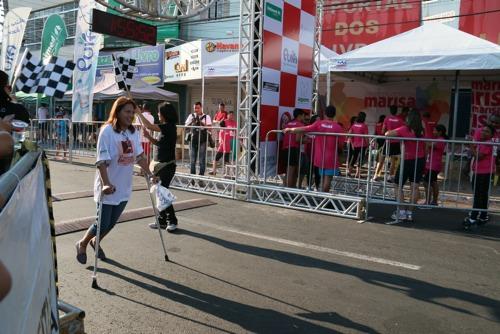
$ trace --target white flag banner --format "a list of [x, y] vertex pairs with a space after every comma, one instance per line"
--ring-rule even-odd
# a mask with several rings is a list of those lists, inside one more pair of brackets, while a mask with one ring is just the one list
[[31, 8], [27, 7], [14, 8], [6, 14], [4, 24], [2, 38], [2, 49], [0, 66], [3, 71], [5, 71], [11, 78], [14, 71], [19, 51], [21, 47], [27, 21], [31, 11]]
[[85, 122], [92, 121], [92, 113], [93, 91], [95, 80], [99, 50], [103, 41], [103, 35], [90, 31], [91, 13], [96, 4], [94, 0], [80, 0], [79, 5], [76, 27], [74, 51], [74, 62], [76, 66], [73, 73], [72, 119], [73, 122]]
[[5, 11], [4, 4], [3, 0], [0, 0], [0, 36], [3, 36], [3, 29], [5, 17]]
[[40, 158], [35, 168], [21, 180], [8, 202], [0, 213], [0, 258], [12, 278], [12, 286], [10, 291], [0, 303], [0, 332], [12, 334], [35, 333], [48, 333], [55, 334], [59, 332], [53, 249], [45, 189], [45, 181], [42, 162]]

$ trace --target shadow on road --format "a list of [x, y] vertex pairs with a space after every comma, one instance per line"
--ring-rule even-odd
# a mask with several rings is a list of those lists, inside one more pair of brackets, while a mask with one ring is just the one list
[[243, 244], [237, 243], [212, 236], [191, 231], [183, 230], [182, 234], [211, 242], [227, 249], [243, 253], [247, 255], [252, 255], [270, 259], [292, 265], [322, 269], [337, 273], [355, 277], [367, 283], [393, 290], [412, 298], [446, 308], [450, 310], [483, 318], [483, 316], [457, 306], [452, 306], [453, 300], [448, 305], [444, 301], [448, 299], [453, 299], [473, 304], [484, 307], [489, 310], [492, 317], [487, 319], [493, 321], [500, 321], [500, 301], [490, 298], [472, 293], [451, 288], [444, 287], [416, 279], [394, 274], [353, 267], [320, 259], [285, 251], [276, 250]]
[[[104, 268], [100, 268], [99, 272], [118, 278], [158, 295], [169, 299], [175, 302], [186, 305], [238, 325], [248, 332], [261, 333], [265, 332], [274, 333], [338, 333], [337, 331], [270, 309], [261, 308], [241, 303], [196, 290], [181, 284], [166, 280], [162, 278], [131, 268], [113, 260], [108, 259], [107, 263], [140, 276], [164, 286], [165, 288], [150, 285], [146, 283]], [[102, 290], [109, 294], [113, 294], [110, 290]]]
[[[402, 222], [397, 225], [398, 227], [413, 228], [441, 232], [439, 233], [455, 234], [472, 238], [495, 241], [500, 241], [500, 226], [498, 223], [500, 220], [500, 215], [490, 214], [490, 222], [484, 226], [479, 227], [474, 231], [463, 231], [462, 223], [468, 212], [450, 209], [419, 209], [417, 208], [414, 213], [414, 223]], [[386, 223], [392, 221], [391, 214], [396, 210], [396, 206], [392, 205], [370, 204], [369, 213], [371, 223]]]

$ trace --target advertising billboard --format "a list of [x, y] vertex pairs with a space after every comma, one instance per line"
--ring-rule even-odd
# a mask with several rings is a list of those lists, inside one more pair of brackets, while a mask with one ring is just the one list
[[276, 152], [278, 148], [278, 139], [275, 134], [266, 137], [269, 130], [282, 129], [291, 118], [294, 108], [301, 108], [310, 113], [312, 105], [312, 90], [313, 48], [316, 7], [316, 0], [266, 0], [264, 6], [262, 77], [262, 90], [260, 119], [261, 123], [260, 136], [260, 170], [263, 175], [264, 165], [268, 176], [276, 172]]
[[471, 119], [470, 123], [471, 135], [479, 128], [483, 127], [487, 122], [490, 115], [500, 115], [500, 81], [472, 81], [471, 86], [472, 90]]
[[[123, 51], [115, 52], [116, 57], [122, 56], [128, 58], [135, 59], [137, 62], [136, 70], [138, 71], [134, 74], [134, 80], [140, 80], [148, 84], [156, 86], [163, 86], [164, 78], [164, 45], [159, 45], [155, 46], [149, 46], [133, 48]], [[113, 70], [112, 53], [110, 52], [101, 52], [98, 57], [97, 76], [100, 77], [102, 72]]]
[[195, 41], [193, 42], [185, 43], [175, 47], [169, 48], [165, 50], [165, 82], [173, 82], [189, 80], [200, 79], [202, 71], [201, 72], [202, 42], [200, 41]]
[[421, 5], [420, 1], [408, 0], [385, 0], [381, 1], [328, 1], [324, 6], [323, 28], [322, 35], [322, 44], [334, 51], [340, 54], [353, 50], [378, 41], [404, 32], [420, 26], [421, 9]]
[[219, 40], [213, 39], [215, 40], [206, 40], [202, 41], [202, 60], [203, 66], [214, 62], [226, 57], [239, 53], [239, 39], [227, 39]]
[[470, 34], [480, 37], [496, 44], [500, 44], [500, 18], [499, 3], [498, 1], [484, 0], [462, 0], [460, 6], [460, 13], [461, 15], [459, 23], [459, 29]]

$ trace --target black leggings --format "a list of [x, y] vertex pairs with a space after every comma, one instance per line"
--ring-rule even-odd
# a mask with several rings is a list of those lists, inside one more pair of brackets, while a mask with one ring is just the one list
[[486, 211], [482, 211], [472, 210], [470, 216], [471, 219], [477, 219], [478, 215], [483, 219], [485, 219], [487, 215], [487, 211], [489, 198], [489, 187], [491, 179], [491, 174], [474, 174], [472, 181], [472, 187], [474, 188], [474, 192], [473, 209], [482, 209]]
[[[175, 163], [173, 163], [165, 166], [156, 172], [155, 176], [159, 177], [161, 181], [161, 185], [167, 188], [169, 188], [170, 183], [175, 175], [176, 167]], [[160, 225], [177, 224], [177, 219], [175, 213], [174, 206], [172, 205], [160, 212], [159, 221]]]

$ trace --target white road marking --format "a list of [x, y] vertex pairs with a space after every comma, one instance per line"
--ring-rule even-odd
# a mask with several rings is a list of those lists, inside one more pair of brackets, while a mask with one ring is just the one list
[[326, 253], [341, 256], [377, 263], [412, 270], [420, 270], [421, 266], [376, 257], [350, 252], [338, 250], [320, 246], [285, 239], [268, 236], [240, 230], [226, 227], [223, 227], [208, 223], [200, 223], [199, 221], [195, 221], [185, 217], [182, 220], [188, 220], [193, 223], [209, 227], [215, 229], [255, 238], [274, 242], [290, 246], [293, 246]]

